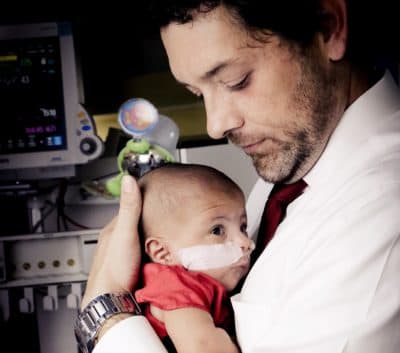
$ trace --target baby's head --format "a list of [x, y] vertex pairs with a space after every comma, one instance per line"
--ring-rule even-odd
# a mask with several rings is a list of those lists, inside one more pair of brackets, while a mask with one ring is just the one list
[[247, 235], [247, 220], [245, 208], [245, 197], [239, 187], [223, 173], [213, 168], [202, 165], [172, 163], [151, 171], [139, 180], [139, 184], [143, 197], [143, 206], [141, 222], [145, 251], [153, 262], [168, 265], [182, 265], [190, 270], [197, 270], [207, 274], [218, 280], [229, 290], [233, 289], [239, 281], [247, 272], [249, 268], [249, 257], [254, 245]]

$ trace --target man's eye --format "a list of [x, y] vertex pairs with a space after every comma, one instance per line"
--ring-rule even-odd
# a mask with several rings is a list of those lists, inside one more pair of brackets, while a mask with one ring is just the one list
[[215, 235], [220, 236], [224, 235], [225, 233], [224, 227], [220, 225], [213, 227], [211, 231], [211, 234]]
[[244, 88], [248, 85], [250, 76], [250, 74], [247, 74], [238, 82], [232, 85], [228, 86], [230, 90], [234, 91], [239, 90]]

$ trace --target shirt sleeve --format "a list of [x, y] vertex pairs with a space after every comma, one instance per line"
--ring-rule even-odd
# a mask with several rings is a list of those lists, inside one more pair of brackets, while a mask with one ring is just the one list
[[94, 348], [93, 353], [112, 353], [116, 352], [121, 353], [134, 353], [138, 352], [155, 353], [167, 353], [167, 351], [154, 331], [149, 323], [144, 316], [133, 316], [119, 322], [109, 329], [99, 341]]
[[135, 292], [135, 296], [139, 304], [145, 303], [149, 303], [163, 310], [172, 310], [190, 307], [201, 309], [210, 312], [213, 302], [213, 298], [216, 293], [215, 283], [210, 280], [206, 280], [203, 274], [195, 272], [189, 272], [182, 268], [177, 266], [165, 266], [161, 267], [156, 264], [149, 264], [145, 269], [144, 273], [145, 287]]

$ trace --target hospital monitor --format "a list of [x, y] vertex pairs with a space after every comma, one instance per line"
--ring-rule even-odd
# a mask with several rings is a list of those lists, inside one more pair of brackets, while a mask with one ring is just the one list
[[93, 121], [81, 104], [72, 28], [69, 23], [49, 22], [0, 26], [0, 119], [1, 123], [0, 136], [0, 180], [15, 179], [37, 179], [68, 176], [72, 176], [76, 165], [88, 162], [101, 154], [103, 145], [101, 140], [97, 137]]

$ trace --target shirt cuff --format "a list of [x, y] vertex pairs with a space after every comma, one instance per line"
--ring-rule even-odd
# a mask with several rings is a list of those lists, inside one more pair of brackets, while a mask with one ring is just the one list
[[156, 353], [168, 353], [161, 341], [145, 317], [140, 315], [136, 315], [117, 323], [105, 332], [94, 348], [93, 353], [133, 353], [137, 352]]

